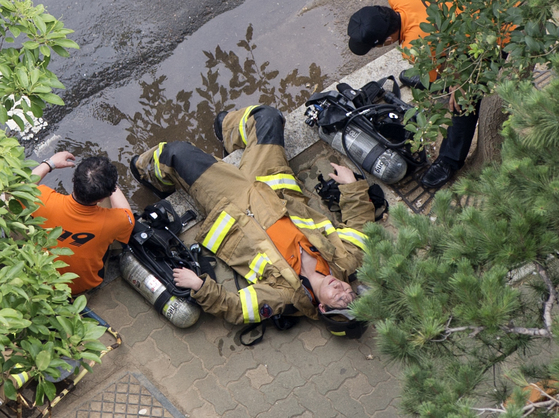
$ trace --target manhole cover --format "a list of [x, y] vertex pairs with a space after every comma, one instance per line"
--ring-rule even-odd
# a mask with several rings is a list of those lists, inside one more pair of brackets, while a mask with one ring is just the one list
[[128, 372], [115, 382], [111, 384], [97, 394], [89, 401], [83, 404], [77, 408], [75, 418], [128, 418], [132, 417], [161, 418], [184, 418], [185, 416], [176, 409], [153, 384], [141, 374]]

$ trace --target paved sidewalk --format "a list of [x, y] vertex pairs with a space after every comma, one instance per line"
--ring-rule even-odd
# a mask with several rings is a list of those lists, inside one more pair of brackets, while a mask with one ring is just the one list
[[[231, 325], [204, 313], [196, 325], [188, 329], [178, 329], [161, 316], [128, 284], [119, 278], [89, 297], [88, 306], [121, 333], [123, 346], [103, 357], [103, 364], [94, 366], [94, 374], [86, 376], [68, 396], [53, 410], [54, 416], [83, 418], [134, 417], [306, 417], [396, 417], [399, 391], [398, 369], [385, 363], [375, 345], [375, 332], [371, 327], [359, 341], [334, 337], [317, 321], [302, 319], [298, 325], [290, 330], [281, 332], [269, 326], [262, 343], [252, 347], [243, 347], [239, 341], [239, 333], [244, 327]], [[287, 117], [286, 132], [287, 151], [295, 171], [308, 188], [312, 189], [321, 170], [328, 170], [328, 161], [339, 161], [343, 158], [319, 140], [316, 132], [304, 124], [303, 107]], [[398, 51], [394, 50], [344, 80], [355, 87], [391, 74], [397, 75], [407, 64], [402, 61]], [[220, 265], [218, 279], [234, 290], [230, 272]], [[182, 236], [187, 243], [193, 242], [195, 227]], [[394, 204], [397, 199], [389, 189], [385, 188], [389, 201]], [[228, 158], [234, 162], [236, 155]]]

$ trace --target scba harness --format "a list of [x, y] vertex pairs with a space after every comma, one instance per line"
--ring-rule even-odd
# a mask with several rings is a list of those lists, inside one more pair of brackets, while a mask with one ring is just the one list
[[[318, 126], [319, 137], [340, 152], [348, 156], [358, 168], [362, 168], [387, 184], [396, 183], [412, 171], [425, 165], [427, 161], [425, 151], [412, 153], [409, 144], [412, 134], [405, 130], [403, 123], [406, 113], [414, 108], [400, 99], [400, 90], [393, 76], [368, 83], [360, 89], [355, 89], [344, 83], [337, 85], [337, 92], [314, 93], [306, 103], [307, 109], [305, 113], [306, 118], [305, 123], [311, 127]], [[384, 86], [387, 80], [392, 80], [392, 92], [385, 90]]]

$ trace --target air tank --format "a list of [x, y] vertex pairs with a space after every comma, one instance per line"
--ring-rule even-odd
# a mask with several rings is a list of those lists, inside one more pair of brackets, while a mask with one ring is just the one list
[[121, 254], [120, 263], [120, 269], [122, 277], [150, 303], [155, 307], [157, 311], [167, 318], [171, 323], [179, 328], [187, 328], [196, 323], [200, 316], [201, 312], [201, 308], [196, 304], [181, 297], [172, 296], [158, 278], [157, 278], [142, 265], [130, 251], [126, 251]]
[[[373, 175], [378, 178], [386, 184], [392, 184], [401, 180], [405, 175], [407, 171], [407, 164], [403, 157], [395, 151], [385, 147], [354, 124], [350, 124], [346, 130], [346, 146], [351, 155], [362, 168]], [[342, 131], [336, 132], [326, 133], [321, 126], [318, 131], [320, 138], [329, 144], [335, 149], [345, 155], [346, 155], [342, 142]]]

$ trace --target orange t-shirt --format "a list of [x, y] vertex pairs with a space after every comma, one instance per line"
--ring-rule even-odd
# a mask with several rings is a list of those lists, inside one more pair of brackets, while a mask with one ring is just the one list
[[131, 210], [120, 208], [103, 208], [97, 205], [91, 206], [86, 206], [79, 204], [69, 195], [63, 195], [44, 185], [37, 186], [41, 192], [40, 199], [44, 203], [32, 216], [47, 218], [42, 225], [45, 228], [63, 227], [63, 231], [58, 240], [58, 247], [65, 247], [70, 249], [75, 253], [70, 256], [61, 256], [57, 258], [65, 262], [70, 266], [58, 270], [62, 273], [69, 272], [77, 273], [80, 277], [75, 279], [69, 285], [72, 290], [72, 294], [77, 294], [97, 286], [103, 282], [98, 273], [103, 267], [103, 257], [111, 243], [116, 240], [125, 243], [129, 240], [134, 224], [134, 218]]
[[[400, 38], [400, 47], [412, 48], [411, 41], [424, 37], [428, 35], [419, 27], [422, 22], [427, 22], [428, 15], [427, 14], [426, 7], [421, 0], [389, 0], [388, 2], [391, 8], [396, 12], [400, 14], [401, 21]], [[431, 83], [437, 79], [437, 70], [433, 70], [429, 74]], [[404, 56], [404, 58], [409, 59], [409, 57]]]
[[295, 271], [299, 275], [301, 271], [301, 249], [302, 249], [317, 260], [316, 271], [326, 276], [331, 273], [328, 264], [316, 249], [312, 245], [302, 232], [296, 227], [289, 217], [282, 217], [267, 229], [267, 233], [284, 258]]

